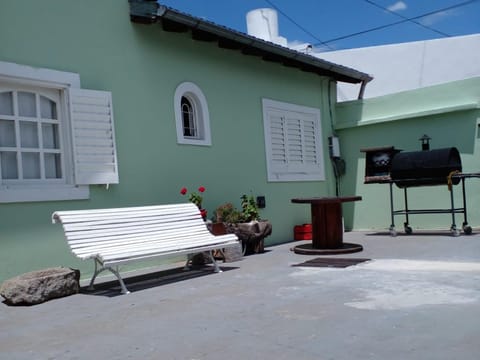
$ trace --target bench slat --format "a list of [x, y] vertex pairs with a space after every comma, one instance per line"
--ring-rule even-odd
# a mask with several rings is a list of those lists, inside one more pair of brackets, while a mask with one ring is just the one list
[[115, 234], [111, 232], [106, 232], [101, 234], [97, 234], [97, 237], [87, 236], [89, 235], [76, 234], [76, 236], [71, 236], [71, 234], [67, 234], [68, 244], [71, 246], [88, 246], [88, 244], [99, 244], [103, 243], [107, 244], [112, 241], [129, 242], [136, 240], [134, 239], [151, 238], [165, 239], [181, 237], [185, 235], [202, 233], [206, 232], [197, 226], [184, 229], [180, 232], [177, 227], [166, 230], [164, 228], [154, 229], [149, 229], [149, 231], [129, 232], [124, 233], [120, 232]]
[[198, 216], [173, 215], [171, 216], [165, 216], [161, 218], [152, 216], [146, 217], [126, 218], [110, 220], [93, 220], [78, 222], [70, 222], [63, 225], [64, 229], [70, 231], [81, 230], [98, 229], [116, 226], [119, 224], [124, 225], [137, 223], [142, 225], [152, 223], [174, 223], [177, 221], [185, 221], [189, 220], [191, 221], [196, 220], [203, 223], [203, 220]]
[[191, 233], [193, 234], [166, 238], [168, 237], [159, 238], [154, 236], [147, 236], [126, 242], [122, 240], [118, 241], [113, 240], [111, 243], [98, 243], [100, 244], [91, 243], [86, 246], [78, 246], [72, 247], [72, 251], [76, 254], [84, 254], [99, 253], [103, 255], [104, 253], [113, 249], [124, 248], [131, 249], [148, 244], [152, 244], [156, 247], [161, 248], [168, 248], [191, 247], [201, 245], [205, 242], [212, 244], [216, 244], [221, 242], [221, 239], [213, 239], [207, 235]]
[[[133, 249], [131, 248], [115, 248], [107, 250], [103, 250], [101, 254], [103, 261], [118, 259], [124, 257], [128, 257], [142, 255], [149, 255], [160, 254], [166, 252], [174, 251], [177, 249], [187, 250], [188, 249], [196, 249], [195, 252], [197, 253], [203, 251], [203, 250], [198, 251], [198, 248], [205, 246], [211, 246], [220, 245], [221, 248], [225, 246], [225, 239], [216, 243], [213, 243], [207, 239], [199, 240], [193, 242], [193, 241], [188, 244], [183, 244], [186, 246], [169, 246], [165, 244], [161, 244], [149, 243], [143, 246], [138, 246]], [[237, 239], [230, 239], [233, 240]]]
[[180, 232], [173, 229], [170, 231], [166, 231], [161, 229], [152, 231], [135, 233], [131, 233], [111, 235], [106, 234], [101, 237], [100, 241], [98, 241], [94, 238], [81, 238], [68, 241], [69, 245], [73, 247], [85, 247], [91, 244], [95, 245], [108, 246], [113, 243], [117, 243], [134, 244], [135, 241], [152, 239], [159, 241], [169, 241], [169, 239], [180, 239], [188, 237], [203, 236], [213, 239], [212, 235], [195, 226], [194, 228], [190, 228]]
[[70, 226], [88, 226], [98, 224], [106, 224], [119, 223], [141, 221], [146, 221], [155, 219], [160, 220], [165, 222], [174, 221], [181, 219], [192, 219], [203, 220], [199, 214], [193, 213], [179, 213], [171, 214], [173, 213], [165, 214], [158, 213], [156, 214], [133, 214], [132, 216], [128, 217], [124, 215], [123, 216], [115, 217], [107, 218], [109, 217], [103, 217], [92, 219], [93, 218], [77, 217], [73, 218], [67, 217], [68, 218], [62, 217], [62, 224]]
[[60, 220], [64, 223], [79, 221], [84, 221], [101, 219], [130, 218], [136, 216], [136, 214], [151, 215], [161, 215], [189, 213], [195, 215], [199, 214], [198, 209], [196, 210], [191, 207], [192, 203], [185, 203], [187, 204], [166, 205], [152, 206], [138, 207], [120, 208], [104, 209], [82, 210], [60, 211], [54, 212], [52, 216], [53, 220]]
[[180, 236], [159, 238], [154, 236], [146, 236], [126, 242], [122, 239], [118, 241], [113, 240], [108, 243], [98, 243], [100, 244], [90, 243], [86, 245], [74, 246], [71, 250], [76, 253], [89, 253], [87, 252], [95, 253], [103, 250], [108, 251], [109, 249], [124, 248], [134, 248], [148, 244], [153, 244], [159, 247], [193, 247], [197, 244], [205, 241], [211, 244], [216, 244], [221, 242], [223, 238], [217, 239], [212, 239], [210, 236], [202, 234], [193, 234]]
[[91, 215], [108, 214], [108, 213], [112, 214], [125, 213], [140, 212], [151, 211], [164, 210], [175, 211], [192, 210], [192, 203], [187, 202], [185, 203], [154, 205], [146, 206], [128, 207], [112, 208], [92, 209], [84, 210], [86, 209], [76, 210], [67, 210], [57, 211], [54, 213], [60, 213], [68, 215], [79, 215], [86, 216]]
[[165, 231], [166, 233], [174, 231], [179, 232], [183, 232], [183, 229], [194, 228], [202, 229], [201, 227], [205, 228], [205, 226], [195, 221], [186, 221], [166, 224], [138, 225], [128, 225], [130, 224], [116, 226], [95, 230], [73, 231], [65, 230], [68, 241], [79, 239], [86, 239], [90, 238], [95, 239], [102, 240], [102, 236], [107, 235], [111, 236], [133, 234], [139, 234], [147, 232], [160, 232]]

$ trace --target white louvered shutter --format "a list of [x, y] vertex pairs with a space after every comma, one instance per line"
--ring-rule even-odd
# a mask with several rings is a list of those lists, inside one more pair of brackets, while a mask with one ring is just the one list
[[281, 108], [283, 104], [267, 100], [263, 102], [268, 106], [264, 107], [266, 144], [268, 175], [268, 181], [290, 181], [323, 180], [324, 176], [321, 133], [319, 117], [319, 112], [315, 109], [312, 111], [301, 111], [308, 108], [300, 108], [297, 106], [294, 111]]
[[318, 146], [319, 142], [317, 129], [315, 120], [307, 114], [289, 113], [286, 118], [287, 138], [286, 145], [288, 156], [288, 172], [294, 173], [307, 174], [312, 172], [318, 165], [318, 155], [319, 151]]
[[270, 160], [272, 171], [276, 173], [280, 172], [284, 172], [287, 161], [286, 135], [285, 120], [283, 114], [275, 111], [271, 111], [268, 115], [269, 121], [270, 147]]
[[79, 185], [104, 184], [115, 184], [119, 182], [116, 151], [114, 130], [112, 100], [110, 92], [81, 89], [70, 89], [69, 94], [73, 149], [73, 155], [75, 175], [75, 183]]

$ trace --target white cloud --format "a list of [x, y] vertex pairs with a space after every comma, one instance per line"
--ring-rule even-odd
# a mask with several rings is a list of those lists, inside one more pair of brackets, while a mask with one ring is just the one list
[[407, 9], [407, 5], [405, 2], [401, 1], [397, 1], [397, 2], [391, 5], [387, 8], [389, 11], [393, 11], [393, 12], [397, 11], [406, 10]]
[[450, 16], [453, 15], [453, 12], [445, 11], [443, 11], [421, 18], [420, 21], [423, 25], [430, 26], [438, 22], [439, 22], [445, 18]]

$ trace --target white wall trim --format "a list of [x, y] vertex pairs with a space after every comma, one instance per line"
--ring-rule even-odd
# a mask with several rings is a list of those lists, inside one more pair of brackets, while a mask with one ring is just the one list
[[53, 84], [58, 88], [58, 84], [62, 84], [66, 87], [80, 88], [80, 75], [75, 73], [61, 71], [43, 68], [37, 68], [25, 65], [22, 65], [14, 63], [0, 61], [0, 76], [10, 78], [15, 78], [16, 81], [20, 81], [23, 79], [31, 85], [33, 81], [43, 82], [43, 84], [35, 84], [38, 85], [47, 86], [48, 83]]

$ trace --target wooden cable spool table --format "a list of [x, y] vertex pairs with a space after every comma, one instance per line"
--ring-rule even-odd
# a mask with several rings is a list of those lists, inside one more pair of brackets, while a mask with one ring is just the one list
[[312, 232], [312, 243], [304, 244], [296, 246], [293, 249], [295, 253], [313, 255], [318, 254], [322, 255], [333, 254], [351, 253], [362, 251], [363, 247], [360, 245], [343, 242], [342, 204], [346, 202], [360, 201], [362, 196], [341, 196], [337, 197], [323, 197], [297, 198], [291, 199], [291, 203], [310, 204], [311, 208]]

